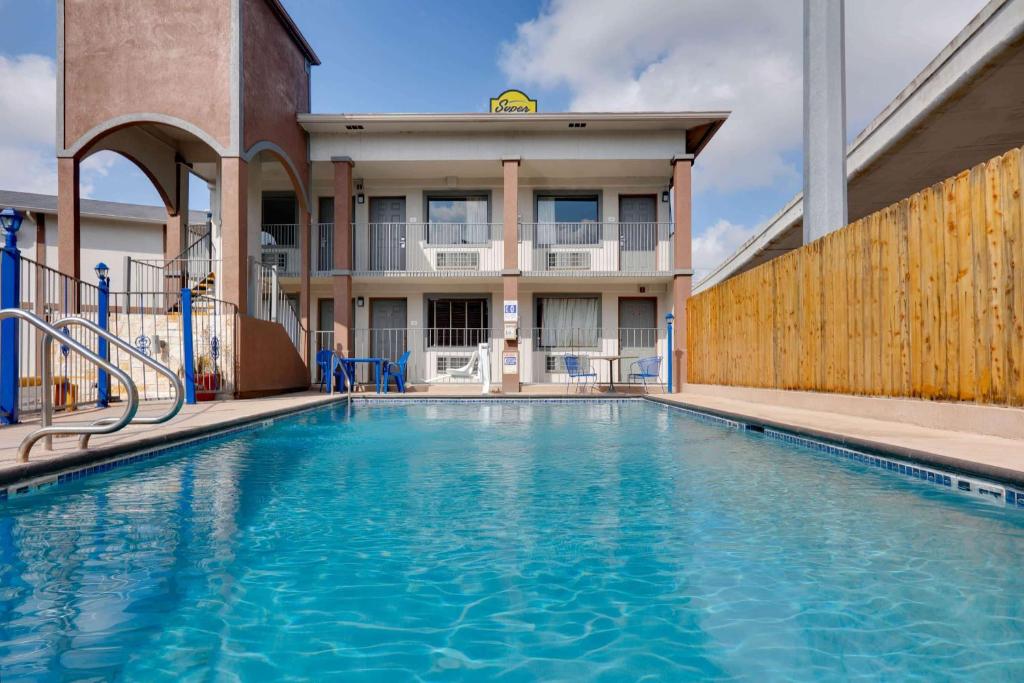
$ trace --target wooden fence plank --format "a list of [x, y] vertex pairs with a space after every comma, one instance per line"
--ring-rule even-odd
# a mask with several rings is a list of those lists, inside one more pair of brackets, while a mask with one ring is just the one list
[[1005, 272], [1004, 251], [1006, 236], [1003, 225], [1001, 200], [1002, 192], [1001, 162], [994, 161], [985, 165], [985, 218], [989, 273], [987, 305], [987, 317], [990, 323], [991, 387], [993, 402], [1004, 403], [1008, 401], [1006, 369], [1009, 332], [1005, 317], [1009, 309], [1009, 296], [1004, 284]]
[[970, 196], [970, 171], [964, 171], [955, 178], [957, 199], [956, 216], [958, 255], [957, 281], [956, 285], [958, 304], [959, 332], [957, 336], [959, 379], [958, 384], [960, 400], [972, 401], [976, 398], [977, 387], [975, 342], [976, 336], [976, 321], [973, 277], [974, 259], [972, 211]]
[[943, 231], [945, 266], [945, 282], [941, 310], [945, 321], [944, 325], [946, 330], [945, 347], [946, 389], [945, 397], [956, 400], [960, 394], [959, 343], [959, 333], [960, 329], [958, 291], [959, 267], [957, 221], [959, 217], [957, 207], [956, 180], [951, 178], [942, 183], [944, 231]]
[[1006, 154], [1002, 159], [1004, 185], [1002, 198], [1003, 204], [1003, 219], [1005, 231], [1005, 253], [1007, 298], [1011, 307], [1008, 317], [1008, 361], [1007, 390], [1009, 403], [1013, 405], [1024, 405], [1024, 206], [1022, 202], [1021, 186], [1024, 173], [1024, 154], [1015, 149]]
[[986, 214], [985, 168], [983, 163], [970, 170], [971, 225], [973, 229], [972, 242], [974, 258], [973, 268], [975, 332], [976, 379], [976, 397], [980, 402], [992, 403], [991, 328], [992, 328], [988, 303], [989, 263]]

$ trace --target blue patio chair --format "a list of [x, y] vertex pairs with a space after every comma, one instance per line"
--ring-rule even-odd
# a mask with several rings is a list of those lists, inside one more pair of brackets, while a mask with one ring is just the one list
[[319, 388], [320, 392], [325, 390], [325, 382], [329, 382], [331, 375], [332, 358], [335, 353], [329, 349], [320, 349], [316, 355], [316, 363], [320, 370]]
[[410, 354], [407, 349], [397, 361], [390, 361], [385, 364], [383, 380], [383, 393], [387, 393], [391, 378], [394, 378], [396, 386], [401, 393], [405, 393], [405, 384], [404, 379], [406, 367]]
[[647, 380], [652, 379], [656, 381], [659, 377], [662, 358], [659, 356], [641, 358], [630, 364], [630, 371], [628, 375], [628, 381], [633, 382], [638, 379], [643, 383], [645, 393], [647, 393]]
[[581, 386], [585, 389], [587, 385], [587, 379], [592, 380], [591, 386], [595, 386], [597, 379], [597, 374], [593, 372], [588, 372], [583, 369], [583, 365], [580, 356], [574, 355], [564, 355], [564, 362], [567, 374], [568, 375], [566, 393], [569, 393], [569, 388], [573, 380], [575, 379], [578, 391]]

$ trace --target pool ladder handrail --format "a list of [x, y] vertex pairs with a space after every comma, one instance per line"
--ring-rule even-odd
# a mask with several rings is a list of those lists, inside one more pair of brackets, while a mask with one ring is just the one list
[[[341, 357], [335, 352], [333, 352], [332, 375], [335, 364], [341, 365], [341, 375], [344, 379], [345, 387], [346, 387], [347, 403], [349, 407], [351, 406], [353, 389], [351, 381], [346, 370], [341, 362]], [[333, 381], [331, 385], [333, 391], [334, 384]]]
[[[162, 415], [147, 417], [136, 417], [131, 420], [131, 424], [162, 424], [174, 418], [180, 411], [183, 406], [185, 398], [184, 386], [179, 377], [169, 368], [140, 351], [123, 339], [102, 328], [91, 320], [77, 316], [71, 316], [52, 323], [57, 329], [62, 329], [68, 325], [77, 325], [86, 328], [150, 367], [170, 380], [171, 386], [174, 391], [174, 401], [168, 410]], [[84, 433], [79, 438], [79, 448], [86, 449], [92, 433]], [[49, 349], [53, 339], [47, 338], [44, 342], [44, 363], [50, 359]], [[94, 426], [109, 424], [117, 418], [108, 417], [92, 422]]]
[[[115, 432], [127, 426], [138, 412], [139, 400], [137, 387], [128, 375], [115, 365], [104, 359], [32, 312], [15, 308], [0, 309], [0, 320], [11, 318], [19, 318], [43, 333], [44, 349], [47, 353], [43, 358], [41, 380], [44, 424], [38, 429], [26, 435], [18, 447], [19, 462], [28, 462], [31, 449], [40, 439], [57, 434], [107, 434]], [[123, 414], [104, 425], [66, 426], [52, 425], [52, 401], [50, 389], [53, 383], [51, 362], [49, 350], [52, 345], [52, 339], [60, 339], [62, 344], [75, 351], [93, 364], [107, 371], [125, 386], [128, 393], [128, 400]]]

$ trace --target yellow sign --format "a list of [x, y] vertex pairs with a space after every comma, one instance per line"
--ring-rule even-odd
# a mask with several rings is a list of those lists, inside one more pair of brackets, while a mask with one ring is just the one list
[[529, 98], [526, 94], [519, 90], [511, 89], [500, 94], [498, 97], [490, 99], [490, 113], [537, 113], [537, 101]]

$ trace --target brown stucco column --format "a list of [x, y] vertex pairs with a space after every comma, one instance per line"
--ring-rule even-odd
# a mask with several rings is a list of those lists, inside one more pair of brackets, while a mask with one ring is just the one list
[[169, 215], [166, 225], [165, 256], [167, 260], [177, 258], [188, 245], [189, 205], [189, 168], [180, 162], [177, 167], [177, 175], [175, 193], [175, 213]]
[[686, 307], [692, 286], [692, 189], [691, 184], [693, 155], [681, 155], [673, 158], [674, 228], [673, 261], [673, 311], [675, 315], [673, 341], [673, 379], [675, 391], [680, 391], [687, 380], [687, 323]]
[[58, 204], [57, 208], [58, 232], [58, 260], [57, 267], [61, 272], [76, 278], [80, 278], [80, 255], [81, 251], [80, 232], [80, 210], [79, 161], [73, 158], [58, 158]]
[[248, 246], [247, 242], [248, 224], [247, 210], [248, 194], [248, 169], [245, 161], [237, 157], [224, 157], [221, 161], [221, 229], [223, 276], [223, 293], [225, 300], [236, 305], [240, 314], [247, 314], [248, 292]]
[[[518, 180], [520, 161], [519, 157], [502, 158], [503, 172], [503, 248], [504, 252], [502, 277], [504, 302], [516, 302], [517, 306], [519, 300], [518, 291], [519, 279], [521, 274], [518, 261]], [[520, 392], [521, 387], [521, 376], [520, 372], [522, 360], [519, 356], [519, 343], [518, 339], [504, 341], [502, 359], [500, 365], [502, 393]], [[504, 357], [509, 354], [515, 354], [517, 358], [515, 372], [506, 374]]]
[[352, 193], [352, 183], [353, 161], [348, 157], [333, 157], [334, 177], [334, 213], [332, 286], [334, 302], [334, 339], [335, 351], [344, 356], [351, 355], [353, 349], [348, 348], [353, 322], [351, 318], [352, 283]]
[[311, 214], [309, 209], [301, 210], [299, 233], [300, 255], [300, 274], [299, 313], [301, 326], [306, 332], [302, 352], [302, 356], [308, 367], [310, 366], [311, 342], [310, 329], [310, 274], [312, 245], [311, 240]]

